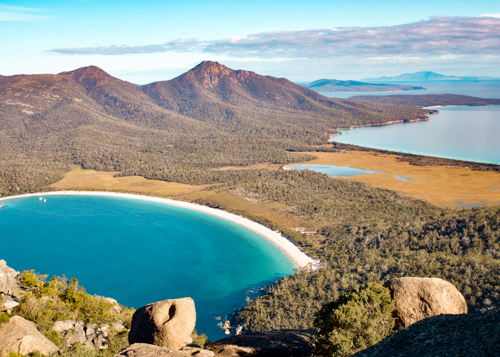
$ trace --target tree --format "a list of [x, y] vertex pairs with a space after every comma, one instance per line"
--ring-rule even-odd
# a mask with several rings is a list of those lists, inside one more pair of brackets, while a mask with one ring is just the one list
[[380, 341], [392, 333], [394, 326], [394, 319], [391, 314], [396, 308], [390, 296], [390, 291], [378, 282], [368, 284], [360, 288], [346, 291], [335, 301], [324, 305], [318, 313], [313, 325], [317, 331], [316, 340], [316, 352], [319, 356], [338, 357], [349, 356]]

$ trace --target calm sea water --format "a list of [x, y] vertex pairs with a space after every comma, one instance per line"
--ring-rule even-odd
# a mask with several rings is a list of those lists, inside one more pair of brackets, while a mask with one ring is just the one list
[[372, 171], [355, 168], [341, 166], [327, 165], [315, 165], [302, 164], [298, 165], [294, 165], [289, 167], [290, 169], [299, 170], [309, 170], [323, 173], [333, 177], [350, 177], [365, 174], [370, 174], [377, 173], [377, 171]]
[[245, 296], [256, 297], [255, 293], [249, 293], [294, 271], [294, 266], [282, 252], [259, 235], [236, 224], [204, 213], [158, 203], [130, 199], [100, 196], [61, 196], [46, 196], [46, 202], [40, 201], [36, 196], [1, 201], [0, 222], [2, 229], [0, 236], [1, 253], [0, 258], [6, 260], [8, 265], [19, 271], [30, 269], [46, 274], [77, 278], [89, 293], [115, 298], [123, 305], [137, 308], [159, 300], [189, 296], [195, 300], [197, 312], [197, 330], [208, 335], [212, 341], [224, 337], [223, 331], [218, 327], [216, 318], [246, 304]]
[[432, 82], [386, 82], [393, 84], [399, 84], [416, 86], [420, 86], [426, 88], [426, 90], [403, 91], [385, 92], [342, 92], [320, 93], [325, 96], [336, 98], [345, 98], [362, 95], [396, 95], [400, 94], [405, 95], [443, 94], [455, 94], [472, 96], [484, 98], [500, 98], [500, 81], [481, 81], [477, 82], [471, 81], [436, 81]]
[[431, 156], [462, 160], [500, 164], [500, 106], [467, 107], [458, 106], [456, 107], [438, 107], [439, 113], [430, 116], [430, 120], [426, 121], [410, 123], [400, 123], [383, 126], [363, 127], [350, 130], [342, 130], [342, 135], [333, 136], [334, 141], [380, 149]]

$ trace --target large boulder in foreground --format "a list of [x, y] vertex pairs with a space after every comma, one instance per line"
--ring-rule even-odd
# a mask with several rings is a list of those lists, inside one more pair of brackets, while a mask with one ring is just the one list
[[392, 278], [383, 285], [391, 291], [391, 296], [396, 305], [396, 328], [403, 327], [407, 327], [425, 318], [442, 314], [462, 314], [467, 313], [467, 307], [465, 299], [461, 293], [450, 283], [444, 280], [435, 278], [401, 277], [403, 278]]
[[468, 356], [479, 357], [500, 356], [500, 309], [496, 308], [487, 312], [458, 315], [443, 315], [431, 317], [416, 323], [407, 328], [392, 335], [377, 344], [357, 353], [353, 357], [377, 357], [381, 356], [402, 357]]
[[43, 355], [47, 355], [58, 352], [59, 348], [42, 334], [38, 330], [33, 323], [19, 316], [13, 316], [8, 323], [3, 324], [0, 328], [0, 357], [8, 356], [10, 352], [14, 352], [23, 355], [38, 351]]
[[195, 305], [193, 299], [186, 297], [187, 298], [165, 300], [147, 305], [137, 310], [133, 315], [129, 339], [129, 344], [140, 343], [145, 343], [159, 346], [168, 347], [172, 349], [179, 349], [194, 330], [196, 321], [196, 314]]
[[211, 350], [218, 355], [230, 357], [248, 356], [257, 357], [310, 357], [314, 349], [314, 337], [310, 331], [292, 330], [273, 330], [275, 331], [258, 332], [229, 337], [210, 343], [204, 347]]
[[0, 260], [0, 293], [10, 296], [15, 297], [18, 301], [21, 297], [21, 292], [19, 284], [20, 273], [9, 267], [7, 265], [5, 260]]

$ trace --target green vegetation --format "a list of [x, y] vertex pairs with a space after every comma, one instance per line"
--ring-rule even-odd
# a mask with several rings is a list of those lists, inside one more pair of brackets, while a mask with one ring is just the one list
[[360, 288], [346, 291], [335, 301], [324, 306], [318, 313], [314, 325], [316, 332], [316, 355], [327, 357], [342, 357], [349, 356], [370, 346], [382, 340], [393, 332], [394, 320], [392, 313], [395, 309], [395, 305], [391, 298], [389, 290], [380, 283], [370, 283]]
[[437, 106], [458, 105], [463, 106], [475, 106], [496, 105], [500, 104], [500, 99], [488, 99], [463, 95], [447, 94], [428, 94], [424, 95], [400, 95], [378, 96], [358, 96], [349, 98], [349, 99], [359, 101], [381, 104], [389, 104], [418, 107], [420, 108], [424, 107]]
[[[54, 276], [51, 280], [46, 282], [47, 275], [37, 275], [34, 270], [22, 272], [20, 282], [22, 287], [26, 292], [23, 296], [20, 305], [15, 308], [13, 314], [21, 316], [35, 323], [40, 331], [60, 348], [64, 346], [65, 339], [60, 336], [58, 332], [51, 329], [53, 324], [57, 321], [70, 320], [96, 324], [107, 324], [118, 323], [130, 328], [133, 309], [124, 308], [116, 309], [116, 305], [100, 297], [87, 294], [84, 288], [80, 286], [77, 279], [68, 279]], [[112, 355], [127, 345], [128, 330], [116, 331], [110, 330], [108, 348], [94, 355], [105, 356]], [[73, 346], [65, 351], [65, 355], [71, 355], [71, 351], [84, 347]]]
[[[206, 62], [174, 80], [141, 87], [120, 81], [93, 67], [57, 75], [0, 77], [0, 197], [40, 191], [60, 179], [74, 165], [101, 171], [116, 171], [122, 176], [136, 175], [151, 179], [191, 184], [216, 184], [208, 190], [262, 203], [279, 203], [276, 214], [283, 218], [282, 222], [300, 222], [317, 233], [309, 236], [296, 232], [291, 225], [280, 224], [248, 212], [236, 212], [282, 232], [310, 254], [322, 260], [323, 266], [317, 271], [304, 270], [277, 282], [264, 294], [240, 310], [235, 318], [249, 331], [290, 328], [309, 329], [323, 305], [342, 298], [349, 307], [356, 295], [382, 293], [374, 288], [358, 288], [372, 281], [384, 281], [393, 276], [432, 276], [449, 280], [464, 294], [471, 311], [487, 309], [500, 303], [500, 210], [497, 206], [455, 211], [444, 209], [388, 191], [307, 171], [217, 170], [222, 167], [268, 163], [281, 165], [313, 159], [303, 152], [332, 151], [351, 147], [341, 144], [322, 146], [337, 128], [422, 118], [428, 112], [414, 106], [458, 104], [485, 105], [493, 101], [458, 96], [437, 96], [377, 97], [389, 104], [327, 98], [283, 79], [264, 77], [245, 71], [232, 71], [220, 65]], [[40, 330], [57, 343], [62, 343], [49, 329], [55, 320], [76, 319], [89, 323], [111, 323], [115, 321], [130, 321], [131, 311], [116, 313], [104, 299], [88, 295], [76, 280], [56, 277], [49, 281], [31, 271], [23, 273], [22, 282], [28, 291], [16, 312], [37, 324]], [[77, 345], [63, 351], [62, 356], [106, 356], [126, 342], [126, 336], [118, 331], [109, 344], [110, 350], [91, 351]], [[451, 165], [456, 161], [401, 155], [401, 159], [417, 165]], [[372, 337], [366, 336], [339, 350], [352, 351], [370, 342]], [[498, 165], [459, 163], [480, 170], [498, 170]], [[346, 338], [339, 334], [331, 341], [338, 344]], [[356, 316], [357, 310], [347, 316]]]
[[393, 192], [374, 188], [348, 181], [335, 180], [321, 174], [305, 171], [257, 172], [250, 182], [219, 186], [218, 190], [229, 190], [235, 186], [243, 187], [255, 198], [287, 203], [295, 213], [317, 224], [318, 234], [314, 238], [321, 241], [313, 247], [308, 246], [310, 254], [322, 259], [324, 267], [316, 271], [305, 270], [276, 282], [266, 293], [241, 309], [236, 317], [237, 323], [243, 324], [248, 331], [263, 331], [273, 329], [306, 329], [312, 327], [315, 315], [323, 305], [339, 298], [342, 292], [372, 281], [384, 281], [393, 276], [406, 276], [439, 277], [451, 282], [464, 294], [471, 311], [487, 308], [500, 302], [500, 207], [485, 207], [463, 210], [441, 209], [421, 201], [408, 199]]

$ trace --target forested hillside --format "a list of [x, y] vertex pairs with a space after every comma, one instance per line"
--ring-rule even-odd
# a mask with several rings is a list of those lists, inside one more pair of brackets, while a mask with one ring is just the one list
[[500, 302], [500, 207], [486, 207], [463, 210], [441, 209], [421, 201], [405, 198], [393, 192], [369, 187], [356, 183], [331, 179], [325, 175], [307, 171], [297, 172], [261, 172], [247, 182], [222, 186], [219, 190], [230, 190], [236, 187], [242, 188], [254, 199], [282, 202], [292, 207], [296, 215], [306, 216], [316, 223], [321, 239], [319, 244], [308, 246], [309, 253], [321, 259], [324, 264], [318, 271], [304, 271], [279, 281], [264, 295], [244, 307], [238, 315], [240, 325], [244, 323], [249, 331], [290, 328], [311, 328], [315, 314], [323, 304], [337, 299], [342, 291], [370, 281], [384, 281], [393, 276], [406, 276], [439, 277], [451, 282], [463, 293], [471, 310], [486, 309]]
[[35, 191], [57, 180], [74, 164], [93, 169], [120, 171], [124, 174], [188, 183], [206, 183], [222, 181], [221, 173], [207, 173], [206, 169], [231, 165], [246, 165], [264, 162], [284, 164], [305, 158], [300, 156], [291, 157], [286, 150], [310, 150], [310, 145], [326, 143], [334, 129], [346, 125], [412, 119], [425, 115], [426, 111], [414, 108], [366, 104], [344, 100], [334, 100], [283, 79], [262, 76], [246, 71], [235, 71], [214, 62], [204, 62], [178, 78], [141, 87], [118, 79], [93, 66], [55, 75], [25, 75], [0, 77], [0, 196]]
[[[282, 232], [324, 263], [318, 271], [303, 271], [276, 283], [266, 294], [252, 302], [239, 313], [238, 318], [251, 331], [279, 328], [305, 328], [311, 326], [315, 314], [324, 303], [334, 300], [347, 288], [370, 281], [405, 275], [441, 277], [455, 284], [465, 296], [471, 309], [487, 309], [500, 301], [500, 212], [498, 207], [484, 207], [466, 210], [447, 210], [392, 192], [307, 171], [217, 170], [226, 166], [243, 166], [262, 163], [283, 164], [308, 160], [312, 157], [300, 152], [339, 149], [321, 146], [337, 128], [362, 124], [374, 124], [423, 118], [429, 111], [416, 107], [421, 105], [470, 104], [488, 104], [480, 99], [432, 96], [384, 97], [389, 104], [327, 98], [284, 79], [260, 76], [249, 71], [235, 71], [214, 62], [203, 62], [190, 71], [170, 81], [153, 83], [142, 87], [112, 77], [95, 66], [55, 75], [41, 75], [0, 77], [0, 197], [38, 191], [59, 180], [74, 165], [101, 171], [117, 171], [120, 176], [136, 175], [165, 181], [196, 184], [214, 184], [208, 191], [258, 203], [278, 203], [277, 213], [286, 219], [303, 222], [316, 233], [306, 236], [290, 228], [279, 226], [266, 217], [256, 216], [244, 211], [238, 212]], [[426, 160], [412, 155], [409, 160], [414, 164], [427, 165]], [[432, 159], [432, 164], [452, 166], [454, 162]], [[498, 166], [479, 166], [475, 169], [498, 170]], [[210, 204], [209, 200], [198, 199], [197, 203]]]

